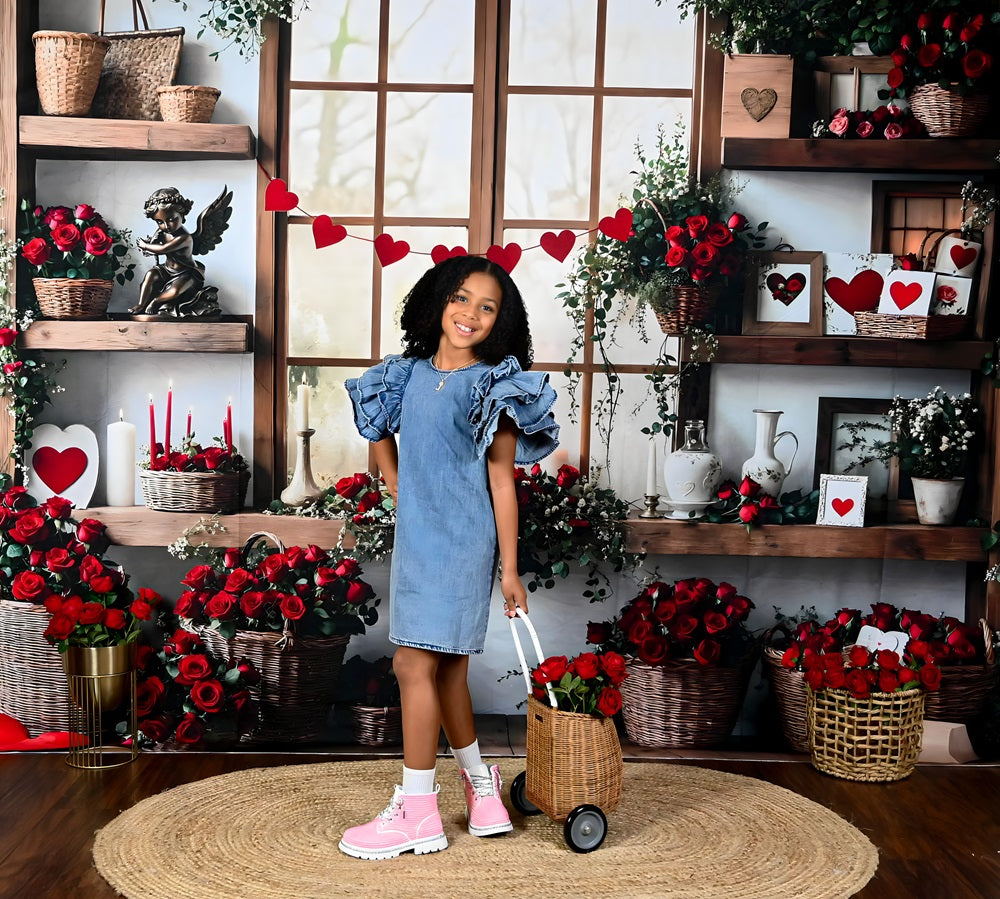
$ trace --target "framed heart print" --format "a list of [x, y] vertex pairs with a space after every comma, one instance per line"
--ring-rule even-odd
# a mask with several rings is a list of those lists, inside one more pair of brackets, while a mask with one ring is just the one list
[[820, 491], [816, 525], [863, 527], [864, 523], [868, 478], [861, 476], [822, 474], [820, 478]]
[[776, 251], [751, 255], [749, 275], [745, 295], [742, 334], [748, 335], [797, 336], [821, 336], [823, 329], [822, 298], [822, 251]]
[[898, 269], [893, 271], [886, 277], [877, 312], [881, 314], [897, 315], [928, 316], [934, 291], [935, 272]]
[[886, 253], [826, 253], [825, 257], [823, 291], [823, 333], [827, 335], [853, 335], [857, 333], [854, 315], [856, 312], [875, 311], [878, 307], [885, 279], [893, 268], [894, 256]]

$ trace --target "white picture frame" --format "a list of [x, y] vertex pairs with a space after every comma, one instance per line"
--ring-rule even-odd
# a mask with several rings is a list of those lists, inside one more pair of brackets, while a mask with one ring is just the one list
[[816, 525], [851, 527], [863, 527], [868, 487], [868, 477], [833, 474], [821, 474]]
[[935, 273], [913, 270], [898, 269], [891, 272], [885, 279], [882, 293], [878, 308], [878, 313], [887, 315], [928, 316], [934, 291]]

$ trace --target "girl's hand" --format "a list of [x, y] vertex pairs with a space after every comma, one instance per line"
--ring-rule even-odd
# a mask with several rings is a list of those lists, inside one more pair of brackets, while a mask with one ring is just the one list
[[517, 607], [528, 613], [527, 593], [519, 575], [514, 573], [508, 574], [504, 573], [501, 579], [501, 591], [506, 603], [505, 614], [508, 618], [515, 617]]

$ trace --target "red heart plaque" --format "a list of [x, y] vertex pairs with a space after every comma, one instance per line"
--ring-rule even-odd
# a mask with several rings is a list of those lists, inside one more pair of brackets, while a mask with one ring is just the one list
[[449, 258], [463, 256], [467, 256], [467, 251], [464, 247], [456, 246], [449, 250], [445, 245], [439, 244], [434, 247], [431, 251], [431, 258], [434, 263], [438, 264]]
[[632, 231], [633, 215], [631, 210], [623, 207], [618, 209], [614, 216], [605, 217], [600, 220], [598, 227], [601, 232], [614, 239], [621, 241], [627, 241]]
[[375, 251], [383, 267], [387, 266], [404, 258], [410, 252], [410, 245], [405, 241], [396, 241], [388, 233], [383, 233], [374, 239]]
[[312, 229], [316, 250], [338, 243], [347, 236], [346, 228], [340, 224], [334, 224], [328, 215], [322, 214], [315, 217], [312, 223]]
[[954, 264], [958, 269], [962, 269], [968, 266], [976, 259], [978, 252], [976, 248], [972, 247], [962, 247], [958, 245], [953, 245], [950, 249], [950, 255]]
[[77, 481], [85, 471], [88, 461], [86, 453], [78, 447], [72, 447], [60, 451], [51, 446], [40, 446], [33, 455], [31, 465], [38, 478], [51, 490], [58, 495]]
[[285, 181], [281, 179], [274, 179], [269, 182], [265, 191], [265, 211], [281, 211], [286, 212], [294, 209], [298, 205], [299, 199], [295, 193], [288, 191]]
[[512, 242], [503, 247], [496, 245], [491, 245], [488, 249], [486, 255], [488, 259], [501, 267], [510, 274], [519, 261], [522, 251], [520, 245]]
[[877, 309], [884, 282], [883, 276], [874, 270], [866, 269], [854, 275], [849, 283], [837, 277], [832, 277], [826, 280], [824, 285], [827, 293], [835, 303], [851, 315], [861, 311], [872, 311]]
[[895, 281], [890, 286], [889, 291], [890, 297], [900, 310], [907, 308], [919, 299], [923, 291], [923, 286], [918, 282], [905, 283], [901, 281]]
[[558, 234], [551, 232], [545, 232], [540, 239], [540, 245], [543, 250], [558, 261], [563, 262], [572, 250], [576, 240], [576, 236], [571, 230], [565, 229]]
[[853, 509], [855, 504], [853, 499], [849, 498], [844, 499], [840, 498], [834, 498], [831, 503], [832, 508], [836, 512], [838, 516], [842, 517], [849, 513]]

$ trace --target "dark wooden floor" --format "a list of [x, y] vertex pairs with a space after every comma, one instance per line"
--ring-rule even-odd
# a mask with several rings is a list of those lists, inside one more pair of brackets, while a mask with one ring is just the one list
[[[788, 788], [833, 810], [862, 830], [879, 847], [880, 861], [875, 877], [857, 896], [863, 899], [987, 899], [1000, 896], [1000, 766], [980, 764], [957, 766], [922, 765], [906, 780], [889, 784], [854, 783], [826, 776], [813, 769], [804, 756], [738, 752], [656, 751], [625, 745], [625, 756], [635, 760], [660, 760], [669, 764], [693, 764], [754, 777]], [[322, 753], [145, 753], [131, 765], [103, 771], [82, 771], [66, 766], [63, 753], [0, 754], [0, 896], [4, 899], [63, 899], [113, 899], [115, 894], [94, 869], [90, 856], [94, 833], [124, 809], [149, 796], [186, 782], [247, 768], [396, 754], [399, 749], [372, 751], [353, 745], [334, 745]], [[495, 716], [479, 724], [480, 742], [490, 755], [524, 756], [523, 719]]]

